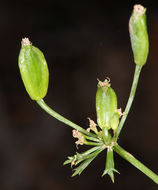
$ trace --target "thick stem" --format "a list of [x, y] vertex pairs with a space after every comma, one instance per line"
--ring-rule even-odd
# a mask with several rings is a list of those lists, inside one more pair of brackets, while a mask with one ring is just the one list
[[97, 139], [95, 134], [89, 132], [84, 129], [76, 124], [65, 118], [59, 114], [57, 113], [53, 110], [45, 103], [43, 99], [38, 100], [36, 101], [43, 110], [44, 110], [49, 114], [58, 120], [75, 129], [86, 135], [91, 136]]
[[142, 66], [136, 65], [135, 70], [134, 77], [131, 89], [129, 98], [125, 109], [125, 113], [121, 119], [121, 120], [114, 136], [114, 142], [117, 142], [118, 137], [121, 131], [123, 126], [128, 114], [131, 107], [132, 103], [134, 99], [137, 86], [140, 74]]
[[158, 184], [158, 175], [153, 172], [138, 160], [132, 155], [118, 145], [116, 143], [113, 148], [115, 152], [116, 152], [122, 157], [129, 162], [138, 169], [146, 175], [156, 183]]

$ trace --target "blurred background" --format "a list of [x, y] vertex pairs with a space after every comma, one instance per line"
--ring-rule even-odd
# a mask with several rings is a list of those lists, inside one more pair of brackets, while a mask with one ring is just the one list
[[134, 69], [133, 59], [128, 31], [128, 22], [134, 4], [139, 3], [147, 7], [147, 19], [150, 42], [150, 51], [148, 62], [142, 71], [134, 103], [125, 125], [119, 139], [120, 145], [126, 149], [150, 168], [158, 174], [158, 89], [157, 87], [158, 79], [158, 7], [155, 1], [119, 1], [93, 0], [78, 1], [50, 0], [41, 1], [25, 0], [4, 0], [0, 0], [0, 58], [0, 190], [77, 190], [84, 189], [88, 190], [105, 189], [117, 190], [134, 189], [157, 190], [157, 185], [135, 168], [117, 155], [115, 155], [115, 165], [120, 174], [115, 176], [115, 184], [112, 183], [108, 176], [101, 177], [105, 163], [105, 152], [100, 155], [80, 176], [71, 177], [72, 173], [70, 166], [62, 166], [63, 162], [66, 160], [67, 156], [74, 155], [76, 151], [75, 141], [72, 137], [72, 133], [71, 128], [49, 116], [35, 102], [30, 99], [25, 90], [19, 73], [18, 64], [18, 56], [21, 44], [22, 37], [29, 37], [33, 44], [41, 49], [44, 53], [49, 66], [50, 78], [49, 89], [45, 101], [57, 112], [76, 123], [85, 128], [89, 127], [87, 117], [90, 117], [96, 121], [95, 98], [97, 78], [104, 81], [105, 77], [110, 77], [112, 85], [118, 96], [119, 107], [125, 108], [131, 86]]

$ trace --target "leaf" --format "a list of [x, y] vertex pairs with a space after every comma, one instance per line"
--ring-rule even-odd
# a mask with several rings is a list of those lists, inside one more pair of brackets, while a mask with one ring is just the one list
[[76, 168], [73, 170], [75, 171], [72, 176], [73, 177], [77, 175], [79, 175], [83, 172], [86, 167], [88, 167], [88, 166], [97, 156], [98, 154], [99, 156], [100, 151], [101, 153], [103, 149], [99, 149], [101, 150], [98, 150], [91, 154], [87, 155], [86, 159]]
[[74, 171], [75, 171], [72, 176], [73, 177], [77, 175], [80, 175], [87, 166], [94, 160], [96, 156], [92, 157], [88, 159], [87, 159], [83, 162], [80, 164], [81, 165], [74, 169]]

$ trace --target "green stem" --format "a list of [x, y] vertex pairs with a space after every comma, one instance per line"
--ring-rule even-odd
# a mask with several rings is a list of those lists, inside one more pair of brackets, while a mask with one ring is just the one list
[[111, 143], [111, 136], [109, 132], [106, 128], [104, 128], [102, 129], [103, 135], [103, 139], [105, 144], [107, 145]]
[[98, 143], [87, 141], [83, 143], [86, 145], [95, 146], [100, 146], [104, 144], [102, 143]]
[[89, 140], [97, 142], [101, 142], [102, 141], [93, 137], [87, 136], [85, 135], [84, 137]]
[[156, 183], [158, 184], [158, 175], [153, 172], [138, 160], [132, 155], [118, 145], [116, 145], [118, 144], [114, 145], [114, 147], [113, 147], [115, 152], [116, 152], [122, 157], [129, 162], [138, 169], [146, 175]]
[[94, 152], [99, 149], [103, 149], [104, 151], [105, 147], [104, 146], [100, 147], [102, 146], [94, 146], [96, 147], [91, 148], [86, 151], [82, 153], [80, 153], [81, 157], [84, 157]]
[[89, 132], [84, 129], [78, 125], [65, 118], [59, 114], [57, 113], [53, 110], [45, 103], [43, 99], [38, 100], [36, 101], [43, 110], [44, 110], [49, 114], [58, 120], [75, 129], [86, 135], [91, 136], [92, 136], [97, 139], [95, 134]]
[[117, 142], [118, 137], [121, 131], [123, 126], [128, 114], [131, 107], [132, 103], [134, 99], [137, 86], [140, 74], [142, 66], [136, 65], [135, 70], [134, 77], [131, 89], [129, 98], [125, 109], [125, 113], [121, 119], [121, 120], [114, 136], [114, 142]]

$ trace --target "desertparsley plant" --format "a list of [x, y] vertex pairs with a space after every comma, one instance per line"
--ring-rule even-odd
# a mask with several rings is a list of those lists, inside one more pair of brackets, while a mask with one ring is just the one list
[[57, 113], [45, 103], [44, 98], [47, 94], [49, 79], [49, 73], [47, 63], [42, 52], [30, 42], [28, 38], [22, 38], [22, 44], [19, 56], [19, 67], [21, 75], [25, 88], [31, 99], [35, 101], [40, 107], [53, 117], [74, 129], [72, 131], [73, 137], [77, 139], [76, 143], [77, 149], [79, 145], [87, 146], [87, 150], [83, 152], [77, 152], [72, 156], [68, 156], [67, 160], [66, 160], [63, 165], [70, 164], [73, 169], [73, 173], [72, 176], [80, 175], [88, 166], [101, 152], [106, 151], [106, 158], [105, 167], [101, 176], [108, 175], [114, 183], [114, 173], [119, 173], [115, 168], [114, 153], [116, 153], [129, 162], [156, 183], [158, 184], [158, 175], [153, 172], [144, 165], [132, 155], [121, 147], [118, 143], [118, 138], [123, 127], [134, 99], [139, 78], [141, 71], [147, 60], [149, 48], [149, 42], [146, 21], [146, 9], [141, 5], [135, 5], [129, 21], [129, 31], [131, 44], [135, 63], [135, 69], [132, 86], [125, 110], [122, 112], [121, 108], [118, 108], [117, 100], [117, 96], [110, 82], [110, 78], [106, 78], [104, 81], [98, 80], [96, 96], [96, 107], [97, 121], [94, 121], [90, 118], [88, 118], [89, 122], [89, 127], [85, 129], [76, 124]]

